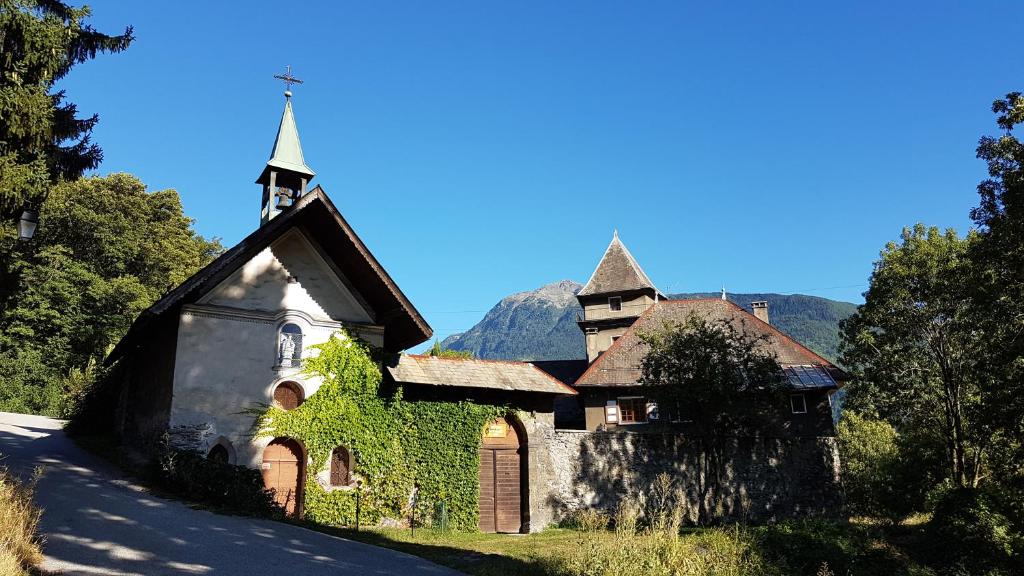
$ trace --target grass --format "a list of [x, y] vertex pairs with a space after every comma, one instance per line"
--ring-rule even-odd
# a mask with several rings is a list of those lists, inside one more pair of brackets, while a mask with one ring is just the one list
[[656, 576], [660, 575], [699, 576], [871, 576], [875, 575], [932, 576], [936, 573], [914, 559], [920, 544], [920, 526], [883, 526], [867, 523], [812, 521], [786, 523], [769, 527], [728, 527], [685, 529], [681, 531], [671, 526], [637, 529], [632, 526], [615, 530], [598, 524], [573, 528], [555, 528], [528, 535], [512, 535], [446, 532], [418, 528], [414, 537], [408, 529], [373, 528], [360, 531], [320, 527], [316, 529], [351, 539], [416, 555], [471, 575], [546, 576]]
[[42, 511], [33, 504], [32, 497], [35, 483], [34, 479], [28, 483], [21, 482], [8, 472], [7, 468], [0, 468], [0, 523], [0, 576], [23, 576], [42, 561], [42, 555], [36, 530]]

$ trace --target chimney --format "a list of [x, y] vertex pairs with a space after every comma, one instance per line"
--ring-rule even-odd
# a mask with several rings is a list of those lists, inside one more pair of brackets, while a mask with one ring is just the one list
[[767, 301], [756, 301], [751, 303], [751, 308], [752, 306], [754, 316], [767, 324], [770, 324]]

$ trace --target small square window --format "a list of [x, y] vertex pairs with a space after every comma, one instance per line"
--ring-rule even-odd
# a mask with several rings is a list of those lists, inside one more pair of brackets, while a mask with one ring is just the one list
[[803, 414], [807, 413], [806, 399], [804, 394], [794, 394], [790, 396], [791, 405], [791, 409], [793, 414]]
[[622, 301], [621, 297], [609, 297], [609, 309], [612, 311], [620, 311], [622, 308]]

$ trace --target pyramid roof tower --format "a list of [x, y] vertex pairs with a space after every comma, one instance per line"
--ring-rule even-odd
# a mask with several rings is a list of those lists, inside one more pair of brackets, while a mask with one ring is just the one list
[[641, 290], [650, 290], [656, 293], [660, 293], [621, 240], [615, 230], [613, 238], [597, 267], [588, 281], [578, 293], [578, 296], [591, 296]]

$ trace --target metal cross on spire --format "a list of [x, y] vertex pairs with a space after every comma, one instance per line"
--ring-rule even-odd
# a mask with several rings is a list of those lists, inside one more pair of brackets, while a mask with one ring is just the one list
[[286, 90], [285, 94], [287, 98], [291, 96], [291, 88], [292, 84], [302, 84], [303, 81], [293, 76], [291, 72], [291, 65], [286, 65], [286, 72], [282, 75], [274, 75], [274, 78], [284, 81], [286, 84]]

